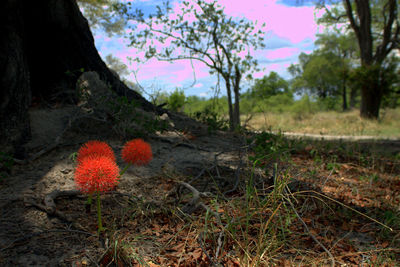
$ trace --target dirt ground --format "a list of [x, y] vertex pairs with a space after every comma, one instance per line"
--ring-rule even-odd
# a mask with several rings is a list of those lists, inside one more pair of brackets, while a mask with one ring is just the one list
[[[41, 204], [46, 195], [55, 190], [74, 190], [74, 171], [75, 165], [70, 155], [78, 150], [81, 144], [89, 140], [103, 140], [108, 142], [117, 155], [119, 166], [124, 166], [119, 154], [124, 142], [112, 137], [109, 129], [98, 129], [95, 125], [86, 131], [67, 126], [72, 114], [79, 111], [71, 106], [60, 109], [31, 109], [32, 139], [26, 146], [31, 156], [56, 143], [54, 148], [31, 162], [15, 165], [10, 176], [0, 182], [0, 266], [78, 266], [84, 262], [91, 266], [98, 261], [108, 244], [109, 237], [96, 238], [96, 212], [94, 207], [88, 214], [84, 208], [85, 198], [62, 198], [56, 201], [57, 210], [61, 211], [82, 225], [88, 231], [78, 230], [56, 216], [50, 216], [45, 212], [29, 204], [31, 200]], [[111, 212], [112, 207], [118, 207], [122, 210], [127, 197], [122, 194], [134, 196], [138, 199], [154, 200], [161, 199], [172, 188], [159, 188], [165, 185], [169, 175], [176, 177], [176, 173], [196, 176], [203, 168], [214, 164], [216, 154], [220, 152], [218, 165], [233, 169], [237, 164], [240, 139], [228, 134], [193, 136], [188, 137], [177, 131], [169, 131], [146, 139], [152, 146], [154, 160], [146, 167], [131, 167], [122, 177], [117, 190], [120, 194], [110, 194], [102, 196], [103, 214], [106, 227], [111, 227], [111, 222], [107, 221], [107, 214]]]
[[[72, 106], [54, 109], [31, 109], [32, 141], [25, 145], [32, 161], [15, 164], [10, 175], [0, 181], [0, 266], [130, 266], [123, 262], [110, 262], [109, 258], [119, 257], [112, 248], [119, 246], [118, 241], [135, 244], [131, 249], [131, 254], [155, 256], [146, 260], [149, 266], [179, 266], [201, 266], [189, 262], [201, 262], [205, 267], [211, 264], [199, 245], [182, 250], [185, 245], [196, 241], [197, 233], [185, 227], [174, 212], [165, 208], [167, 202], [175, 199], [166, 197], [174, 188], [179, 180], [194, 180], [205, 170], [217, 165], [223, 180], [219, 187], [228, 190], [236, 183], [235, 173], [239, 165], [246, 166], [243, 162], [244, 143], [242, 138], [229, 133], [217, 132], [209, 135], [202, 125], [193, 125], [192, 121], [177, 122], [179, 130], [172, 130], [146, 137], [152, 147], [154, 159], [149, 165], [142, 167], [131, 167], [122, 177], [116, 191], [101, 196], [102, 204], [103, 223], [108, 231], [99, 237], [97, 233], [96, 209], [92, 207], [90, 211], [85, 209], [86, 196], [77, 195], [57, 198], [55, 202], [57, 209], [65, 218], [45, 212], [44, 198], [56, 190], [74, 190], [74, 170], [76, 166], [71, 156], [81, 145], [89, 140], [103, 140], [110, 144], [116, 154], [119, 167], [124, 166], [119, 154], [125, 141], [115, 137], [103, 123], [84, 118], [71, 122], [71, 118], [79, 116], [79, 108]], [[382, 207], [391, 207], [400, 203], [398, 195], [400, 183], [393, 165], [381, 165], [392, 168], [375, 181], [374, 171], [349, 162], [338, 165], [316, 164], [316, 155], [311, 159], [307, 151], [294, 156], [291, 163], [295, 167], [293, 176], [305, 184], [319, 184], [322, 192], [349, 205], [353, 204], [363, 208], [375, 208], [380, 211]], [[357, 266], [365, 259], [376, 257], [377, 253], [360, 253], [361, 250], [370, 249], [374, 251], [389, 250], [399, 252], [395, 247], [399, 242], [389, 243], [374, 236], [379, 227], [364, 218], [325, 217], [319, 207], [312, 203], [304, 205], [310, 214], [304, 220], [325, 245], [330, 244], [331, 251], [335, 258], [348, 266]], [[317, 257], [322, 251], [309, 237], [303, 235], [292, 243], [304, 242]], [[209, 188], [216, 181], [197, 178], [196, 188]], [[290, 250], [285, 250], [281, 255], [281, 261], [276, 261], [276, 265], [290, 266], [285, 257], [290, 255]], [[293, 232], [304, 233], [301, 223], [291, 225]], [[238, 266], [237, 262], [231, 262], [228, 266]], [[191, 131], [184, 131], [186, 122]], [[140, 264], [140, 258], [131, 261]]]

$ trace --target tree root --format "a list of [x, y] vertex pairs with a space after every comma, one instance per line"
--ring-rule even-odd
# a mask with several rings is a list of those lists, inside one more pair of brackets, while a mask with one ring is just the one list
[[[201, 206], [204, 205], [201, 201], [200, 197], [207, 197], [211, 194], [207, 192], [200, 192], [195, 188], [189, 184], [185, 182], [181, 181], [179, 181], [178, 184], [188, 189], [192, 192], [193, 196], [191, 200], [182, 208], [182, 212], [183, 212], [189, 215], [193, 213], [195, 211]], [[179, 191], [179, 188], [176, 190]]]
[[33, 199], [27, 198], [24, 199], [24, 203], [35, 207], [38, 209], [43, 211], [47, 213], [48, 215], [57, 217], [58, 218], [65, 222], [69, 223], [76, 229], [84, 231], [88, 231], [88, 230], [78, 223], [74, 222], [69, 216], [60, 211], [56, 209], [55, 200], [58, 197], [72, 197], [80, 195], [80, 191], [76, 190], [69, 190], [63, 191], [55, 190], [50, 193], [46, 195], [43, 201], [44, 205], [40, 203], [39, 203]]

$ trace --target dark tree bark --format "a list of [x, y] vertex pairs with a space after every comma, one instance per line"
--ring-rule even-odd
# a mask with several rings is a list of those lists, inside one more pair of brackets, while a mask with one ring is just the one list
[[101, 78], [110, 84], [111, 88], [119, 94], [138, 101], [145, 110], [155, 110], [154, 106], [124, 84], [109, 70], [99, 55], [94, 43], [94, 39], [90, 30], [87, 20], [83, 17], [75, 0], [47, 0], [35, 1], [13, 0], [3, 0], [0, 11], [0, 111], [0, 147], [14, 147], [13, 151], [29, 138], [30, 132], [28, 110], [31, 100], [31, 96], [38, 97], [53, 102], [55, 98], [76, 100], [74, 90], [80, 69], [98, 72]]
[[28, 111], [28, 107], [31, 99], [30, 95], [29, 70], [26, 49], [27, 44], [24, 35], [24, 24], [22, 20], [22, 1], [12, 0], [6, 0], [1, 4], [0, 15], [0, 147], [1, 151], [6, 153], [11, 151], [19, 153], [15, 149], [20, 144], [26, 141], [30, 136], [30, 131]]
[[356, 87], [352, 86], [350, 89], [350, 100], [349, 105], [350, 109], [351, 109], [355, 108], [356, 104], [356, 100], [357, 94], [358, 91]]
[[235, 127], [240, 127], [240, 103], [239, 105], [240, 97], [240, 82], [242, 77], [242, 73], [241, 73], [238, 65], [235, 65], [235, 72], [233, 86], [234, 84], [234, 93], [235, 99], [233, 117], [234, 115], [234, 123]]
[[347, 111], [348, 110], [347, 99], [347, 92], [346, 83], [347, 77], [346, 79], [346, 74], [344, 74], [342, 80], [342, 109], [343, 111]]
[[234, 113], [233, 108], [232, 97], [231, 86], [229, 77], [224, 77], [225, 81], [226, 88], [227, 94], [228, 105], [229, 119], [229, 127], [231, 131], [233, 131], [235, 127]]

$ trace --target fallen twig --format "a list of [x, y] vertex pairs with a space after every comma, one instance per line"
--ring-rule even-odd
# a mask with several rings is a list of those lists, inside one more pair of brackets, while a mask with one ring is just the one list
[[193, 195], [192, 199], [182, 208], [182, 211], [187, 214], [191, 214], [192, 213], [199, 207], [201, 203], [200, 201], [200, 197], [206, 197], [209, 195], [206, 193], [200, 192], [195, 188], [189, 184], [185, 182], [179, 181], [178, 183], [191, 191]]
[[45, 206], [46, 210], [47, 213], [52, 214], [55, 212], [56, 212], [56, 207], [55, 202], [54, 200], [58, 197], [72, 197], [80, 194], [82, 193], [78, 190], [65, 190], [61, 191], [59, 190], [55, 190], [45, 196], [44, 201]]

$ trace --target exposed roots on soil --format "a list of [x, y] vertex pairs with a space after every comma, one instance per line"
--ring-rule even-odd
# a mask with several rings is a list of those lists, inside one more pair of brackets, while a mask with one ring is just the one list
[[43, 204], [33, 199], [29, 198], [24, 198], [24, 204], [33, 206], [40, 210], [45, 212], [51, 216], [55, 216], [65, 222], [69, 223], [74, 228], [78, 230], [87, 231], [87, 229], [78, 223], [74, 222], [71, 218], [62, 212], [56, 209], [55, 200], [58, 197], [75, 197], [80, 195], [80, 191], [76, 190], [69, 190], [63, 191], [55, 190], [44, 197]]

